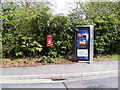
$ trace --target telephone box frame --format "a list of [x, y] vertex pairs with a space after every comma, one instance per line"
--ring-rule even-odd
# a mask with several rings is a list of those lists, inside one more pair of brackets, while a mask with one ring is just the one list
[[93, 61], [93, 52], [94, 44], [93, 46], [94, 42], [94, 26], [92, 25], [78, 25], [75, 27], [79, 29], [82, 28], [90, 28], [88, 29], [89, 31], [89, 43], [88, 56], [89, 60], [87, 61], [77, 60], [77, 54], [76, 41], [77, 34], [76, 36], [76, 34], [77, 30], [75, 33], [75, 61], [84, 62], [92, 63]]

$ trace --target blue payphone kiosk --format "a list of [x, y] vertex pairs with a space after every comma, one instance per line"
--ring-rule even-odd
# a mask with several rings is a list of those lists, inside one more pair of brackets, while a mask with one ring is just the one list
[[76, 31], [76, 36], [75, 34], [76, 38], [76, 60], [79, 61], [83, 62], [87, 62], [91, 63], [93, 60], [93, 30], [94, 26], [92, 25], [82, 25], [80, 26], [76, 26], [78, 29], [78, 31]]

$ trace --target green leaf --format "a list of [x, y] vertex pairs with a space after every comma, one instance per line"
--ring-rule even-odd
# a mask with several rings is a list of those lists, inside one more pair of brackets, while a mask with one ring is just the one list
[[17, 57], [18, 56], [21, 55], [19, 56], [23, 55], [23, 52], [19, 52], [15, 53]]

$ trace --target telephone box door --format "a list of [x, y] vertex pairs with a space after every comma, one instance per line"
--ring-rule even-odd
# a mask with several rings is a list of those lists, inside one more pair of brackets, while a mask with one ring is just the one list
[[80, 60], [88, 61], [89, 59], [89, 28], [80, 28], [76, 33], [76, 48], [77, 50], [76, 51], [77, 59]]

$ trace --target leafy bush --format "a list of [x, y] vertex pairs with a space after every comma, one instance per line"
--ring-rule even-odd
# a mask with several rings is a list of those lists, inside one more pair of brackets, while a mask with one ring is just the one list
[[53, 59], [49, 56], [43, 56], [41, 60], [40, 61], [40, 62], [45, 63], [54, 63], [55, 62], [54, 59]]
[[120, 36], [120, 29], [119, 31], [120, 23], [120, 18], [119, 14], [120, 12], [120, 8], [119, 6], [120, 2], [88, 2], [84, 3], [82, 2], [78, 2], [77, 1], [76, 6], [70, 14], [69, 16], [71, 20], [72, 24], [73, 25], [75, 26], [79, 24], [80, 25], [89, 25], [91, 24], [95, 26], [94, 33], [94, 54], [107, 54], [120, 53], [119, 50], [120, 52], [120, 42], [119, 44]]
[[[57, 15], [52, 15], [50, 5], [48, 2], [41, 2], [37, 3], [35, 2], [31, 4], [31, 3], [27, 2], [23, 3], [19, 2], [5, 2], [7, 3], [2, 3], [2, 8], [0, 12], [2, 16], [0, 18], [2, 19], [3, 23], [2, 41], [3, 51], [3, 57], [13, 57], [34, 56], [40, 56], [38, 55], [44, 56], [43, 58], [43, 62], [48, 62], [50, 63], [55, 62], [49, 58], [51, 57], [53, 58], [68, 55], [68, 58], [73, 59], [74, 55], [74, 50], [75, 44], [74, 40], [76, 28], [76, 25], [91, 25], [89, 24], [95, 25], [94, 36], [95, 37], [94, 44], [94, 53], [96, 54], [100, 54], [109, 53], [107, 54], [118, 53], [120, 50], [120, 42], [119, 44], [120, 37], [119, 22], [120, 24], [119, 17], [120, 10], [119, 8], [119, 4], [120, 2], [110, 3], [112, 2], [105, 2], [101, 3], [97, 2], [88, 2], [84, 3], [78, 2], [77, 1], [75, 9], [72, 10], [74, 11], [70, 13], [69, 16]], [[50, 35], [53, 35], [53, 46], [50, 47], [46, 46], [46, 36], [50, 34]]]
[[33, 37], [29, 36], [25, 36], [21, 34], [19, 35], [20, 34], [14, 35], [14, 33], [10, 33], [6, 34], [5, 35], [3, 34], [5, 38], [4, 37], [3, 44], [5, 44], [3, 47], [3, 52], [5, 55], [5, 56], [9, 55], [13, 56], [11, 55], [16, 56], [27, 56], [30, 55], [28, 56], [34, 55], [34, 56], [40, 52], [41, 52], [42, 48], [42, 45], [36, 41]]

